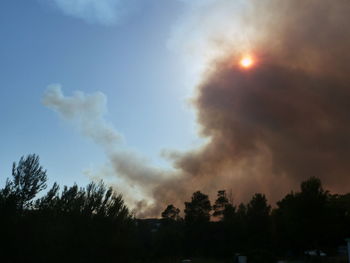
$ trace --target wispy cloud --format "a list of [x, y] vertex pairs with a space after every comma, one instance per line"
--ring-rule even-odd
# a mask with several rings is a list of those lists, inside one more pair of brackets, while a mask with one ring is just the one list
[[108, 25], [112, 25], [121, 23], [126, 16], [142, 3], [142, 1], [136, 0], [46, 0], [52, 2], [53, 2], [55, 6], [59, 8], [64, 14], [78, 18], [82, 19], [87, 22], [90, 23]]

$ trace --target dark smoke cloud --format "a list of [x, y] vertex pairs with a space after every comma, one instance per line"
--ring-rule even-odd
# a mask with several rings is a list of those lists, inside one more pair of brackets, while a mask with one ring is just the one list
[[[335, 191], [349, 191], [350, 153], [350, 26], [350, 1], [302, 0], [276, 1], [252, 1], [248, 11], [243, 15], [247, 25], [256, 35], [250, 35], [253, 45], [251, 52], [256, 55], [257, 64], [249, 70], [242, 70], [237, 63], [240, 54], [237, 49], [227, 53], [225, 58], [216, 63], [203, 79], [198, 88], [198, 95], [194, 102], [198, 112], [198, 121], [202, 128], [202, 134], [209, 139], [209, 143], [200, 150], [173, 156], [177, 168], [183, 171], [186, 176], [181, 185], [180, 196], [185, 191], [187, 199], [191, 190], [202, 189], [212, 194], [219, 189], [232, 188], [237, 200], [245, 200], [256, 191], [265, 192], [271, 200], [275, 201], [288, 191], [296, 187], [303, 180], [311, 176], [319, 176], [328, 188]], [[178, 189], [173, 189], [174, 199], [178, 196]], [[167, 194], [169, 201], [172, 195], [166, 186]]]

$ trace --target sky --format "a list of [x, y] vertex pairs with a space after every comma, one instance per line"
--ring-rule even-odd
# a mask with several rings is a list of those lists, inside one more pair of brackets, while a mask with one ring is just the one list
[[102, 92], [107, 98], [106, 120], [116, 127], [124, 140], [123, 147], [135, 149], [152, 163], [162, 166], [170, 166], [160, 155], [163, 150], [169, 148], [188, 148], [198, 144], [193, 112], [189, 104], [189, 77], [184, 62], [168, 44], [174, 24], [184, 10], [184, 4], [180, 1], [145, 1], [141, 4], [136, 1], [125, 4], [118, 1], [100, 1], [105, 3], [99, 6], [98, 1], [75, 1], [76, 6], [70, 1], [5, 0], [0, 2], [0, 34], [2, 38], [0, 45], [0, 67], [1, 71], [0, 86], [2, 91], [0, 109], [1, 136], [0, 165], [1, 183], [10, 175], [12, 162], [29, 153], [35, 153], [40, 156], [42, 165], [48, 170], [49, 183], [56, 182], [69, 185], [75, 182], [82, 186], [90, 180], [86, 175], [86, 170], [99, 170], [106, 161], [101, 148], [55, 115], [52, 111], [43, 105], [42, 99], [47, 86], [53, 84], [60, 84], [65, 94], [71, 95], [76, 91], [87, 93]]
[[0, 82], [1, 92], [0, 115], [1, 131], [0, 165], [1, 183], [10, 175], [12, 162], [29, 153], [40, 155], [42, 165], [47, 169], [50, 183], [85, 185], [91, 180], [103, 180], [123, 195], [127, 203], [139, 217], [157, 217], [169, 203], [181, 208], [194, 192], [200, 190], [214, 199], [218, 190], [226, 189], [231, 192], [236, 203], [247, 202], [254, 193], [263, 192], [273, 204], [291, 190], [297, 190], [300, 182], [312, 176], [320, 177], [326, 190], [340, 193], [348, 192], [350, 144], [349, 136], [350, 64], [350, 16], [350, 2], [340, 0], [105, 0], [3, 0], [0, 4]]

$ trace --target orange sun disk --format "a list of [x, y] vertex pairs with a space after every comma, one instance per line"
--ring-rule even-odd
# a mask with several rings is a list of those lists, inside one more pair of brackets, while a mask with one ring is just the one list
[[241, 67], [242, 67], [247, 69], [253, 66], [254, 62], [254, 60], [249, 56], [245, 56], [247, 57], [243, 57], [240, 61], [239, 63]]

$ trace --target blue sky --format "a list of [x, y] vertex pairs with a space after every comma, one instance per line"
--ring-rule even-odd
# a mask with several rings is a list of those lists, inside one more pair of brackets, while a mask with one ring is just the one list
[[[113, 11], [115, 0], [105, 0], [106, 6], [98, 10], [86, 0], [89, 5], [81, 7], [67, 6], [67, 0], [2, 0], [0, 4], [0, 76], [1, 97], [0, 110], [1, 135], [0, 140], [0, 165], [1, 183], [10, 175], [12, 162], [18, 160], [20, 156], [32, 153], [40, 154], [42, 165], [48, 170], [50, 182], [57, 181], [61, 184], [85, 183], [89, 180], [82, 172], [87, 169], [97, 169], [107, 161], [102, 149], [91, 140], [83, 136], [73, 127], [64, 121], [42, 103], [43, 95], [48, 85], [55, 83], [61, 84], [64, 94], [69, 96], [78, 90], [88, 94], [98, 91], [104, 93], [108, 101], [108, 112], [105, 117], [124, 138], [127, 147], [150, 159], [155, 165], [168, 166], [159, 155], [163, 149], [171, 149], [184, 150], [199, 144], [195, 126], [195, 118], [186, 100], [189, 96], [188, 75], [184, 61], [168, 45], [174, 25], [185, 10], [184, 2], [175, 0], [163, 1], [145, 0], [142, 5], [138, 5], [136, 0], [128, 2], [127, 6], [120, 3], [125, 9], [121, 15]], [[110, 13], [104, 17], [106, 9]]]

